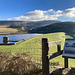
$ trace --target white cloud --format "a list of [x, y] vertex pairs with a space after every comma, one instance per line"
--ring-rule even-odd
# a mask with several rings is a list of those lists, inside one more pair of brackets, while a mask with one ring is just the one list
[[63, 16], [71, 17], [75, 17], [75, 7], [71, 8], [69, 8], [64, 11], [63, 12]]
[[54, 12], [58, 14], [64, 12], [60, 10], [57, 10], [59, 11]]
[[54, 10], [52, 9], [46, 11], [38, 10], [32, 11], [27, 13], [22, 16], [12, 18], [8, 18], [8, 20], [16, 20], [29, 21], [33, 21], [46, 20], [56, 20], [58, 16], [59, 17], [61, 15], [57, 14], [54, 14]]
[[18, 17], [8, 18], [8, 20], [15, 20], [28, 21], [34, 21], [47, 20], [58, 20], [59, 17], [71, 17], [69, 18], [75, 17], [75, 8], [73, 7], [74, 8], [69, 8], [63, 11], [61, 10], [56, 11], [52, 9], [50, 9], [46, 11], [41, 10], [37, 10], [26, 13], [23, 15]]

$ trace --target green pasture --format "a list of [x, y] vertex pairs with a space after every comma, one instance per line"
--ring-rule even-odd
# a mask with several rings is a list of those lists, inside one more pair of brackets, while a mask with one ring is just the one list
[[[34, 59], [39, 60], [41, 61], [42, 53], [42, 38], [48, 38], [49, 43], [50, 42], [59, 40], [63, 40], [62, 41], [61, 49], [63, 50], [65, 38], [73, 38], [68, 35], [66, 36], [64, 32], [60, 32], [58, 33], [54, 33], [46, 34], [38, 36], [28, 39], [21, 43], [16, 45], [0, 45], [0, 52], [9, 52], [19, 54], [23, 54], [24, 53], [28, 55], [30, 57]], [[64, 58], [63, 60], [62, 55], [61, 55], [57, 57], [52, 59], [52, 60], [49, 61], [51, 62], [59, 62], [59, 64], [64, 65]], [[55, 53], [57, 51], [57, 47], [55, 46], [51, 47], [49, 49], [49, 54]], [[69, 63], [70, 66], [75, 66], [74, 61], [75, 63], [75, 60], [73, 59], [69, 59], [70, 62]]]

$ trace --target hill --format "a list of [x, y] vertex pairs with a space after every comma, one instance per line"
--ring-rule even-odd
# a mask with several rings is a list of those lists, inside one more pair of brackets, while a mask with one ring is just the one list
[[64, 32], [72, 36], [73, 37], [74, 37], [75, 31], [75, 22], [59, 22], [61, 23], [56, 23], [44, 26], [36, 28], [33, 29], [28, 32], [33, 33], [49, 33], [60, 32]]
[[[42, 43], [41, 45], [42, 41], [42, 38], [48, 38], [49, 43], [50, 42], [60, 40], [62, 40], [62, 44], [61, 48], [62, 50], [64, 46], [65, 36], [66, 38], [65, 33], [49, 33], [51, 34], [47, 34], [38, 36], [28, 39], [21, 43], [16, 45], [10, 45], [12, 46], [9, 45], [5, 46], [7, 45], [2, 45], [4, 46], [0, 45], [0, 52], [8, 53], [12, 53], [13, 55], [13, 53], [18, 54], [24, 54], [24, 53], [29, 57], [37, 60], [41, 60], [42, 56], [41, 58], [42, 54], [41, 56], [42, 52]], [[64, 58], [63, 60], [62, 56], [63, 55], [59, 56], [49, 61], [52, 62], [59, 62], [59, 64], [63, 65], [64, 61]], [[57, 47], [55, 46], [51, 47], [49, 49], [50, 53], [49, 51], [50, 55], [51, 55], [51, 54], [56, 52], [57, 51]], [[74, 64], [75, 60], [73, 59], [74, 60], [70, 59], [69, 58], [70, 64], [70, 66], [73, 66], [71, 67], [75, 66], [75, 62]]]
[[59, 22], [61, 21], [51, 20], [44, 20], [42, 21], [0, 21], [0, 25], [7, 25], [12, 28], [16, 27], [16, 28], [20, 27], [29, 28], [33, 28], [45, 25], [55, 23]]

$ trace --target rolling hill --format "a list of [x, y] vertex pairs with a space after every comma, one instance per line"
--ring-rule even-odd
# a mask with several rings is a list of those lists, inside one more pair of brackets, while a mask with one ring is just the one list
[[16, 27], [20, 27], [29, 28], [33, 28], [43, 26], [49, 24], [57, 23], [61, 21], [51, 20], [44, 20], [42, 21], [0, 21], [0, 25], [8, 25], [10, 27], [14, 27], [12, 26]]
[[45, 33], [43, 34], [48, 33], [61, 32], [63, 32], [67, 33], [67, 34], [72, 36], [73, 37], [74, 37], [75, 31], [75, 22], [59, 22], [61, 23], [56, 23], [44, 26], [35, 28], [29, 31], [31, 33]]

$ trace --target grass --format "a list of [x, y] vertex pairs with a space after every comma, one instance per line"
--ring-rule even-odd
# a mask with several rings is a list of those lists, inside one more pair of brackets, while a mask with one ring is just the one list
[[[33, 63], [33, 61], [31, 59], [29, 59], [29, 57], [28, 57], [24, 54], [24, 55], [13, 54], [13, 53], [0, 53], [0, 75], [35, 75], [36, 73], [38, 73], [37, 75], [41, 72], [41, 69], [38, 68], [35, 63]], [[38, 72], [39, 72], [39, 73]]]
[[[63, 50], [65, 38], [72, 38], [69, 36], [65, 36], [65, 33], [63, 32], [61, 32], [59, 33], [45, 34], [46, 35], [37, 36], [27, 40], [19, 44], [15, 45], [0, 45], [0, 52], [9, 52], [18, 54], [27, 53], [25, 54], [30, 55], [28, 56], [34, 59], [39, 60], [41, 61], [42, 53], [42, 38], [48, 38], [49, 42], [60, 40], [62, 40], [61, 50], [62, 48]], [[62, 55], [61, 55], [49, 61], [52, 62], [59, 62], [59, 64], [64, 65], [63, 62], [64, 64], [64, 58], [63, 60]], [[49, 54], [55, 53], [57, 50], [56, 46], [52, 46], [54, 47], [50, 47], [49, 50]], [[75, 63], [74, 65], [75, 60], [73, 59], [69, 59], [70, 62], [69, 63], [70, 66], [75, 66]]]
[[14, 28], [7, 28], [10, 26], [6, 25], [2, 26], [1, 24], [0, 29], [0, 34], [7, 34], [14, 33], [18, 32], [18, 30]]

